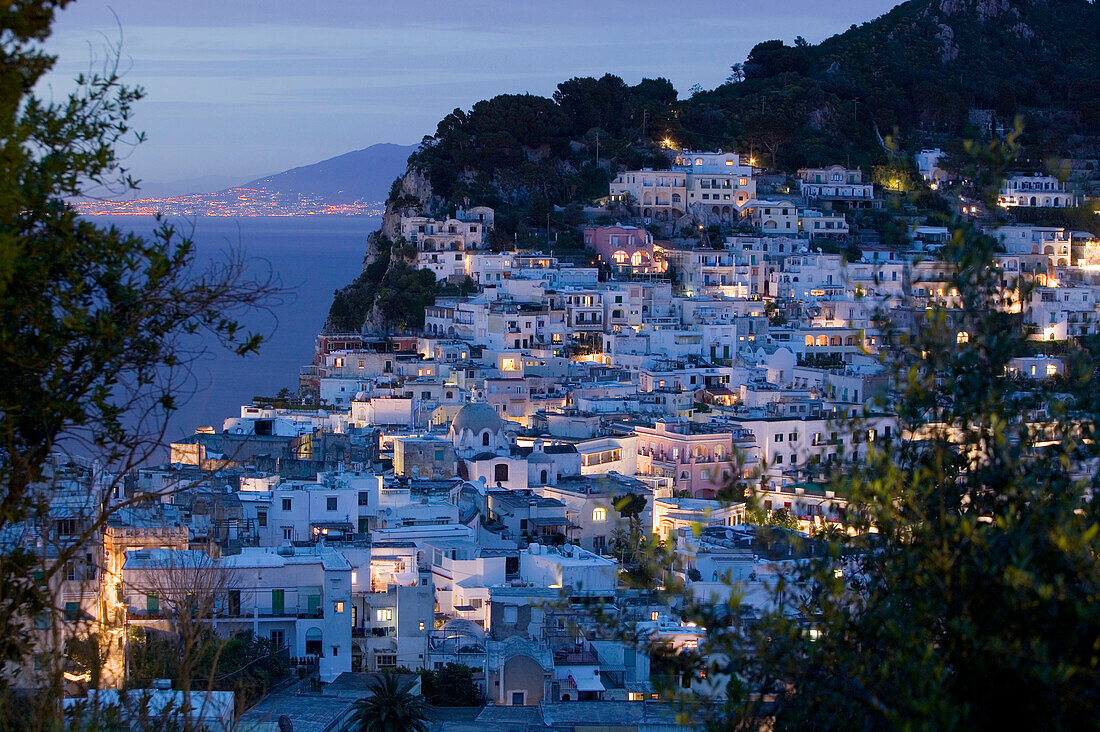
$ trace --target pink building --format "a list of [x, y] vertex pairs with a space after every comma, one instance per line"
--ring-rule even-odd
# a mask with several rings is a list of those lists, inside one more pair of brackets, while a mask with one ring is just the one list
[[695, 498], [714, 498], [718, 490], [730, 476], [733, 469], [733, 437], [731, 432], [708, 432], [701, 429], [703, 425], [680, 420], [658, 420], [653, 427], [640, 426], [634, 429], [638, 439], [638, 474], [672, 477], [676, 491], [688, 491]]
[[596, 251], [600, 259], [615, 269], [639, 273], [659, 273], [667, 270], [667, 263], [654, 257], [654, 244], [652, 234], [644, 229], [636, 227], [617, 224], [613, 226], [589, 227], [584, 229], [584, 242], [586, 247]]

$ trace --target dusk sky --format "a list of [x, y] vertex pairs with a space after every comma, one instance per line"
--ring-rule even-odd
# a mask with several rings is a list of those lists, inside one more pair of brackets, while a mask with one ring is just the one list
[[727, 0], [653, 4], [612, 0], [566, 0], [527, 2], [503, 0], [417, 0], [379, 3], [326, 0], [309, 3], [276, 0], [191, 0], [171, 3], [146, 0], [79, 0], [60, 14], [47, 48], [61, 57], [43, 92], [57, 96], [70, 89], [73, 76], [103, 63], [107, 43], [121, 39], [127, 83], [145, 88], [148, 96], [139, 103], [135, 123], [149, 138], [128, 160], [137, 177], [156, 184], [214, 176], [218, 184], [240, 182], [382, 142], [412, 144], [434, 131], [437, 121], [452, 110], [500, 93], [552, 94], [557, 83], [570, 77], [614, 73], [635, 84], [642, 77], [667, 76], [683, 96], [694, 83], [710, 89], [725, 80], [729, 65], [742, 59], [758, 41], [802, 35], [812, 43], [888, 11], [895, 0], [837, 0], [825, 6], [817, 0], [774, 0], [766, 4]]

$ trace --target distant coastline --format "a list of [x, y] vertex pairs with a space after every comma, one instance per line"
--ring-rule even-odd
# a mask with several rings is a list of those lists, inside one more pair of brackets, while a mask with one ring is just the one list
[[380, 201], [331, 202], [319, 197], [297, 193], [289, 194], [254, 188], [237, 187], [218, 192], [158, 198], [148, 198], [123, 201], [86, 200], [73, 202], [73, 206], [82, 216], [154, 216], [159, 214], [169, 216], [252, 217], [372, 216], [379, 215], [384, 212], [384, 203]]

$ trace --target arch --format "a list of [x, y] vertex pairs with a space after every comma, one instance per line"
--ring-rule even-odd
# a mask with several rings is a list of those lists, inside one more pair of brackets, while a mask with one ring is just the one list
[[311, 627], [306, 631], [305, 638], [305, 654], [318, 656], [322, 655], [323, 637], [321, 629], [315, 627]]
[[1056, 253], [1055, 250], [1054, 246], [1050, 245], [1048, 245], [1044, 247], [1044, 254], [1050, 255], [1054, 255]]
[[624, 265], [629, 260], [629, 256], [626, 251], [621, 249], [615, 251], [612, 258], [617, 264]]
[[500, 703], [510, 705], [513, 699], [512, 692], [525, 692], [525, 704], [529, 706], [538, 705], [543, 699], [545, 673], [542, 666], [531, 657], [520, 652], [506, 661], [501, 669], [500, 678]]
[[712, 208], [712, 212], [715, 216], [720, 215], [720, 210], [718, 206], [713, 206]]
[[965, 344], [969, 342], [969, 336], [968, 332], [964, 331], [960, 331], [957, 333], [956, 340], [957, 344]]
[[635, 267], [641, 267], [648, 263], [648, 257], [644, 251], [635, 251], [631, 257], [631, 264]]
[[489, 430], [484, 430], [482, 433], [482, 446], [489, 446], [490, 442], [490, 434]]
[[765, 229], [777, 229], [777, 222], [773, 220], [769, 220], [764, 222], [763, 227]]
[[805, 335], [805, 345], [807, 346], [811, 346], [811, 347], [815, 345], [814, 338], [815, 337], [811, 335], [807, 335], [806, 337]]
[[1036, 206], [1037, 204], [1037, 198], [1033, 195], [1030, 199], [1030, 206]]
[[830, 339], [830, 346], [840, 346], [842, 343], [840, 336], [832, 336]]
[[847, 336], [845, 340], [845, 345], [848, 346], [854, 346], [856, 345], [854, 336]]
[[1060, 258], [1057, 260], [1057, 264], [1056, 266], [1062, 267], [1067, 266], [1067, 260], [1064, 258]]
[[545, 468], [540, 471], [540, 484], [547, 484], [548, 478], [548, 472]]
[[823, 335], [817, 337], [816, 342], [816, 346], [828, 346], [828, 337]]
[[643, 211], [643, 216], [646, 217], [651, 217], [652, 215], [652, 210], [649, 208], [645, 208]]
[[572, 699], [570, 693], [566, 692], [561, 694], [561, 701], [564, 702], [568, 702], [572, 701]]

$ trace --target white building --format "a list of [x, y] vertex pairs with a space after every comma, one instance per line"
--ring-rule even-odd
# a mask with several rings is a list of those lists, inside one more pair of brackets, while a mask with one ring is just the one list
[[1052, 176], [1036, 173], [1029, 174], [1015, 173], [1008, 176], [998, 195], [998, 205], [1005, 207], [1067, 207], [1076, 205], [1076, 197], [1066, 189], [1065, 184]]
[[329, 547], [283, 547], [277, 548], [244, 547], [239, 554], [213, 559], [201, 551], [152, 549], [127, 552], [122, 584], [130, 624], [166, 628], [174, 605], [205, 591], [219, 594], [215, 599], [217, 632], [226, 636], [244, 630], [273, 640], [278, 647], [286, 647], [291, 657], [316, 657], [321, 681], [330, 681], [343, 672], [351, 670], [352, 617], [351, 608], [351, 564], [337, 551]]

